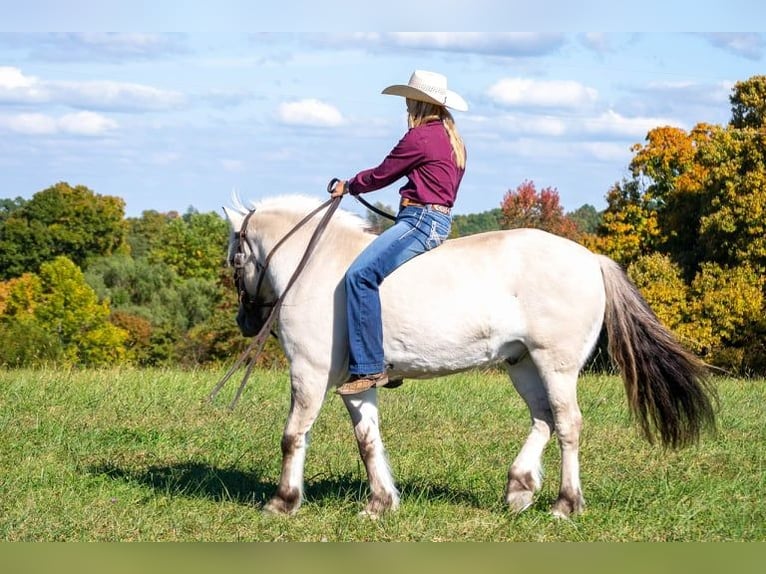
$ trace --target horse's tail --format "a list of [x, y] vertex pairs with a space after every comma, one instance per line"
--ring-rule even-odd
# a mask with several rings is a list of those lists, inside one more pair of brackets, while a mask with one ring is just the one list
[[716, 393], [710, 382], [707, 365], [692, 353], [684, 348], [661, 323], [636, 288], [616, 262], [606, 257], [599, 256], [606, 294], [605, 322], [609, 343], [609, 353], [621, 371], [631, 412], [638, 420], [644, 434], [651, 443], [657, 433], [663, 444], [674, 448], [697, 442], [704, 427], [715, 427], [715, 411]]

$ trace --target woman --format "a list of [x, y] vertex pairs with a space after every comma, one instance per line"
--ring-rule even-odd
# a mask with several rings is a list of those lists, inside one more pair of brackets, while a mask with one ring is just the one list
[[411, 76], [408, 84], [388, 86], [382, 93], [405, 97], [408, 115], [408, 131], [379, 166], [360, 172], [347, 181], [339, 181], [331, 195], [337, 197], [347, 193], [354, 195], [378, 190], [406, 176], [408, 180], [400, 190], [401, 203], [395, 224], [376, 238], [352, 263], [345, 276], [349, 346], [349, 380], [337, 389], [338, 394], [347, 395], [390, 384], [385, 369], [379, 287], [386, 276], [410, 259], [441, 244], [448, 236], [451, 226], [451, 212], [465, 168], [466, 156], [465, 148], [448, 108], [466, 112], [467, 104], [459, 95], [447, 89], [446, 77], [438, 73], [416, 70]]

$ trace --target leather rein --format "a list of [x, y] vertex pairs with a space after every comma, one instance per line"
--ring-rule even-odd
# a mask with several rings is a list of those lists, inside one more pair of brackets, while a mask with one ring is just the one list
[[[287, 294], [305, 267], [315, 247], [325, 230], [332, 216], [340, 204], [342, 195], [330, 199], [312, 211], [293, 227], [270, 251], [262, 264], [254, 261], [258, 272], [253, 296], [248, 291], [245, 284], [244, 267], [250, 258], [255, 259], [256, 249], [248, 235], [249, 222], [255, 210], [249, 211], [242, 223], [238, 236], [237, 252], [232, 259], [234, 269], [234, 281], [238, 294], [239, 303], [244, 306], [246, 313], [256, 307], [270, 307], [271, 311], [251, 343], [211, 391], [207, 399], [212, 402], [226, 383], [243, 363], [247, 361], [246, 370], [235, 395], [228, 408], [233, 410], [241, 395], [269, 335], [275, 334], [272, 328]], [[311, 236], [304, 253], [281, 295], [273, 301], [259, 302], [258, 297], [272, 257], [285, 242], [324, 208], [328, 208]], [[353, 196], [361, 203], [370, 210], [395, 222], [396, 217], [371, 205], [359, 196]], [[339, 179], [333, 178], [327, 186], [327, 191], [331, 193]], [[243, 245], [248, 245], [249, 254], [245, 252]]]
[[[340, 203], [342, 197], [338, 196], [325, 202], [306, 216], [273, 247], [262, 265], [255, 264], [259, 267], [256, 283], [255, 295], [251, 296], [245, 287], [244, 278], [244, 267], [250, 257], [254, 257], [255, 249], [247, 234], [248, 225], [254, 210], [248, 213], [239, 232], [238, 250], [233, 259], [235, 270], [234, 277], [240, 303], [251, 309], [254, 306], [271, 307], [268, 317], [251, 343], [208, 395], [208, 400], [212, 402], [226, 383], [241, 365], [247, 360], [246, 370], [236, 393], [229, 406], [229, 410], [233, 410], [241, 395], [243, 390], [276, 320], [280, 309], [288, 293], [307, 263], [315, 247]], [[274, 253], [294, 234], [324, 208], [328, 208], [313, 233], [302, 257], [281, 295], [274, 302], [258, 303], [257, 297]], [[246, 242], [250, 251], [249, 255], [244, 252], [243, 246]]]

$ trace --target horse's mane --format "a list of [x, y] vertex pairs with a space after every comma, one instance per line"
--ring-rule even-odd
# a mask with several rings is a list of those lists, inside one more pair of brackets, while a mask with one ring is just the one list
[[[246, 215], [251, 210], [258, 212], [279, 212], [291, 214], [299, 220], [323, 203], [315, 197], [303, 195], [285, 195], [266, 198], [256, 201], [249, 201], [246, 207], [236, 195], [232, 195], [232, 208], [242, 215]], [[332, 225], [346, 228], [352, 231], [366, 231], [369, 227], [369, 223], [359, 216], [343, 209], [339, 208], [332, 217]], [[322, 217], [320, 212], [317, 217]]]

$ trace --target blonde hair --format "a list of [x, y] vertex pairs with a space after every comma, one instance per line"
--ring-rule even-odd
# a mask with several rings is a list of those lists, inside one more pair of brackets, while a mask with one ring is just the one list
[[430, 103], [407, 98], [406, 102], [408, 114], [408, 127], [411, 128], [419, 126], [431, 121], [439, 120], [443, 124], [450, 141], [456, 165], [461, 169], [465, 169], [466, 159], [466, 153], [465, 146], [456, 126], [453, 118], [449, 110], [445, 107]]

